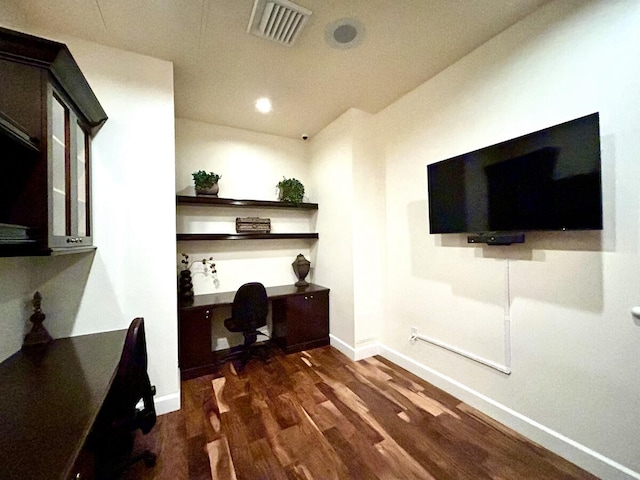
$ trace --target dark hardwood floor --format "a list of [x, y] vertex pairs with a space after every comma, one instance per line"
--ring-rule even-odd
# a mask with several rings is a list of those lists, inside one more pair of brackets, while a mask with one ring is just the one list
[[224, 366], [221, 373], [182, 382], [182, 410], [159, 417], [155, 430], [139, 439], [140, 445], [147, 444], [159, 454], [157, 466], [149, 470], [141, 463], [127, 472], [126, 479], [218, 479], [223, 480], [290, 479], [509, 479], [596, 479], [592, 475], [503, 426], [439, 389], [380, 357], [353, 362], [330, 346], [287, 355], [275, 353], [270, 363], [253, 362], [239, 375], [230, 364]]

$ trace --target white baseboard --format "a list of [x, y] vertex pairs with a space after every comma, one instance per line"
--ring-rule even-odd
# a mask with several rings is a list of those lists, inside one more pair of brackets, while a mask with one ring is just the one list
[[383, 345], [379, 345], [379, 350], [378, 354], [436, 386], [544, 447], [586, 470], [603, 479], [612, 480], [640, 480], [640, 473], [632, 470], [597, 452], [529, 418], [449, 377]]
[[357, 361], [366, 358], [379, 354], [381, 346], [378, 342], [368, 342], [354, 348], [333, 335], [330, 334], [330, 344], [353, 361]]
[[180, 410], [180, 391], [175, 393], [171, 394], [160, 397], [154, 397], [154, 403], [157, 416], [175, 411]]
[[452, 395], [551, 451], [599, 477], [608, 480], [640, 480], [640, 473], [629, 468], [509, 408], [453, 379], [382, 344], [373, 342], [355, 348], [331, 334], [329, 343], [352, 360], [356, 361], [375, 355], [380, 355]]

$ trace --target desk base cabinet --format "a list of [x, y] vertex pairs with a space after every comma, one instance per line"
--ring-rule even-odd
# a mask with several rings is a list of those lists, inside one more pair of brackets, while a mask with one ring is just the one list
[[185, 380], [212, 373], [218, 368], [218, 364], [215, 353], [211, 349], [211, 308], [199, 308], [196, 309], [179, 312], [179, 328], [178, 332], [179, 360], [179, 364], [182, 374], [182, 379]]
[[[271, 306], [273, 342], [285, 352], [290, 353], [322, 346], [329, 345], [329, 288], [311, 284], [304, 287], [298, 287], [291, 285], [271, 286], [266, 289]], [[236, 292], [221, 292], [212, 294], [196, 295], [191, 301], [179, 303], [178, 326], [179, 364], [182, 381], [217, 372], [219, 368], [220, 356], [229, 351], [211, 351], [211, 324], [216, 308], [231, 308]]]
[[329, 291], [325, 290], [286, 297], [272, 300], [272, 313], [273, 327], [272, 340], [286, 353], [290, 353], [323, 346], [329, 344]]

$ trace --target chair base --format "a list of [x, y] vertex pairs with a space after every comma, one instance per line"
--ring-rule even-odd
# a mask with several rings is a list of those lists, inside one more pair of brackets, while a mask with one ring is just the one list
[[256, 359], [268, 364], [270, 361], [270, 342], [265, 342], [261, 343], [254, 343], [248, 346], [244, 345], [241, 345], [231, 348], [229, 353], [220, 359], [220, 365], [230, 362], [232, 362], [236, 371], [241, 372], [246, 366], [251, 359]]
[[137, 454], [133, 455], [133, 434], [119, 440], [113, 439], [107, 444], [103, 444], [94, 451], [95, 467], [95, 478], [98, 480], [113, 480], [120, 479], [123, 473], [130, 467], [138, 462], [143, 461], [146, 467], [150, 468], [156, 466], [157, 455], [150, 450], [146, 449]]

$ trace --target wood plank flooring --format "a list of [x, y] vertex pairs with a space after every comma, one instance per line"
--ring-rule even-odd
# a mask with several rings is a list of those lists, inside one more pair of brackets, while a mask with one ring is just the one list
[[288, 355], [274, 353], [270, 363], [252, 362], [238, 375], [231, 364], [225, 365], [220, 373], [182, 382], [182, 410], [159, 417], [157, 426], [148, 436], [138, 436], [139, 447], [149, 445], [158, 455], [157, 466], [150, 470], [140, 464], [128, 471], [125, 478], [150, 480], [179, 479], [202, 480], [311, 479], [438, 479], [515, 479], [597, 479], [590, 474], [496, 422], [439, 389], [380, 357], [353, 362], [330, 346]]

